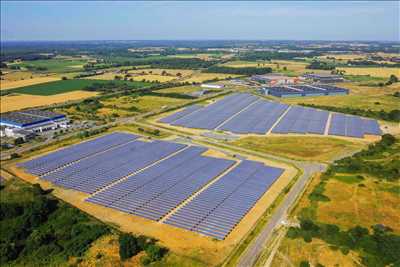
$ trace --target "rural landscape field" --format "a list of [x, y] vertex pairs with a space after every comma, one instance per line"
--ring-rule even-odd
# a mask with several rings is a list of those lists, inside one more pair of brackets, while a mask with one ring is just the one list
[[241, 1], [101, 2], [79, 1], [41, 2], [1, 1], [0, 106], [1, 159], [0, 178], [0, 266], [61, 266], [246, 267], [336, 267], [341, 266], [400, 267], [400, 71], [399, 2], [349, 2], [329, 1], [247, 2]]

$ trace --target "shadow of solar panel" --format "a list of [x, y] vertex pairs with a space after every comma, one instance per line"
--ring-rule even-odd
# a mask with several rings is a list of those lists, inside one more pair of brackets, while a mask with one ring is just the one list
[[282, 174], [283, 170], [276, 168], [265, 166], [261, 163], [249, 161], [244, 161], [236, 167], [194, 198], [188, 203], [166, 219], [165, 223], [177, 227], [196, 232], [221, 240], [225, 238], [247, 213], [278, 177]]
[[41, 157], [19, 164], [19, 166], [24, 167], [31, 173], [37, 175], [41, 175], [79, 160], [122, 144], [130, 142], [139, 137], [131, 134], [124, 133], [120, 133], [116, 132], [116, 133], [109, 134], [104, 136], [65, 148]]

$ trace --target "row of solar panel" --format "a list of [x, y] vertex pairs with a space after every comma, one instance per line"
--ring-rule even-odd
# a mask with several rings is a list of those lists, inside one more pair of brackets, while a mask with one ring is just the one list
[[[286, 115], [285, 113], [290, 106], [284, 104], [263, 100], [259, 98], [250, 97], [249, 94], [234, 94], [223, 99], [204, 108], [188, 108], [165, 118], [159, 121], [165, 122], [166, 121], [173, 125], [182, 126], [192, 128], [215, 129], [241, 134], [249, 133], [264, 134], [271, 130], [272, 133], [287, 134], [285, 133], [316, 134], [324, 134], [329, 116], [329, 112], [316, 109], [297, 106], [291, 106]], [[348, 124], [353, 126], [340, 125], [346, 120], [338, 121], [332, 120], [333, 124], [330, 128], [328, 134], [333, 135], [339, 135], [362, 138], [367, 134], [381, 135], [381, 131], [376, 120], [370, 120], [357, 117], [357, 119], [349, 119]], [[335, 91], [336, 86], [322, 85], [320, 87]], [[281, 120], [276, 124], [281, 115], [284, 114]]]
[[56, 169], [89, 156], [102, 152], [112, 148], [135, 140], [138, 136], [130, 134], [117, 132], [110, 134], [104, 136], [62, 149], [44, 156], [34, 159], [30, 161], [19, 164], [20, 167], [24, 167], [31, 173], [37, 175], [42, 175]]
[[82, 160], [77, 163], [55, 171], [41, 178], [51, 181], [60, 186], [80, 191], [91, 194], [126, 176], [136, 172], [172, 154], [185, 147], [185, 145], [162, 141], [145, 142], [141, 141], [135, 141], [126, 145], [106, 152], [102, 154], [87, 158]]
[[173, 125], [182, 126], [190, 128], [210, 129], [214, 129], [228, 119], [249, 105], [257, 100], [257, 97], [250, 94], [233, 94], [217, 102], [207, 106], [196, 112], [191, 113], [188, 115], [176, 120], [171, 123]]
[[[153, 220], [159, 220], [167, 215], [174, 209], [192, 196], [207, 184], [230, 168], [235, 162], [231, 160], [209, 157], [200, 155], [207, 149], [199, 147], [190, 147], [180, 144], [162, 141], [146, 142], [135, 140], [120, 146], [116, 146], [101, 153], [95, 153], [99, 148], [90, 146], [85, 142], [24, 163], [22, 166], [31, 166], [42, 165], [43, 158], [53, 158], [56, 163], [58, 159], [61, 163], [55, 165], [63, 167], [52, 170], [41, 177], [58, 185], [87, 193], [93, 194], [87, 201]], [[229, 233], [246, 213], [265, 192], [273, 181], [279, 177], [283, 170], [265, 166], [261, 163], [244, 161], [187, 203], [185, 210], [193, 203], [200, 201], [201, 205], [206, 205], [208, 195], [210, 203], [209, 212], [192, 230], [203, 234], [222, 239]], [[87, 149], [92, 152], [78, 161], [65, 162], [62, 157], [62, 153], [70, 154], [71, 150], [78, 151], [82, 149]], [[226, 229], [222, 235], [219, 229], [203, 230], [209, 228], [220, 216], [228, 218], [235, 218], [224, 223]], [[101, 137], [89, 142], [104, 147], [104, 140], [129, 136], [129, 134], [121, 134], [117, 133]], [[221, 203], [216, 203], [211, 192], [217, 193], [216, 197], [226, 196]], [[169, 224], [176, 224], [176, 216], [172, 215]], [[131, 135], [134, 140], [138, 136]], [[233, 211], [229, 216], [228, 211]], [[220, 234], [216, 235], [214, 230]]]
[[205, 148], [191, 147], [178, 154], [165, 160], [154, 166], [140, 173], [130, 177], [115, 185], [87, 199], [87, 201], [95, 203], [154, 220], [158, 220], [163, 217], [196, 192], [211, 180], [233, 165], [234, 161], [222, 159], [207, 157], [199, 155], [205, 151]]
[[329, 116], [329, 112], [319, 110], [315, 109], [307, 108], [296, 106], [292, 106], [290, 109], [274, 128], [272, 131], [274, 133], [298, 133], [303, 134], [307, 133], [318, 134], [324, 134], [325, 129]]
[[227, 236], [254, 205], [257, 201], [268, 189], [277, 178], [281, 175], [283, 170], [277, 168], [267, 167], [260, 163], [249, 161], [243, 161], [236, 167], [200, 193], [193, 199], [165, 220], [165, 223], [178, 227], [197, 232], [217, 239], [222, 240]]
[[329, 130], [329, 135], [345, 136], [352, 137], [363, 138], [365, 134], [380, 135], [381, 131], [379, 125], [376, 120], [365, 119], [355, 116], [333, 113], [332, 116], [330, 125]]

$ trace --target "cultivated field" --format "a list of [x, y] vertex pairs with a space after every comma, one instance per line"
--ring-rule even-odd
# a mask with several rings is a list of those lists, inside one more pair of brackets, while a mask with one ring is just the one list
[[336, 68], [341, 71], [345, 71], [345, 75], [369, 75], [373, 77], [380, 77], [387, 78], [391, 75], [395, 75], [399, 77], [400, 75], [400, 68], [396, 68], [378, 67], [338, 67], [340, 68]]
[[36, 70], [46, 72], [53, 72], [60, 73], [74, 71], [82, 70], [83, 69], [83, 65], [87, 63], [87, 60], [81, 59], [50, 59], [46, 60], [40, 60], [30, 61], [13, 64], [22, 68]]
[[45, 96], [39, 95], [15, 94], [5, 95], [7, 96], [1, 96], [1, 112], [4, 112], [29, 108], [49, 105], [62, 103], [67, 101], [71, 101], [78, 100], [94, 96], [98, 94], [97, 92], [79, 91], [78, 91], [56, 94], [58, 95], [49, 95]]
[[180, 87], [175, 87], [164, 89], [159, 90], [158, 92], [163, 93], [174, 93], [185, 94], [198, 91], [204, 89], [199, 86], [178, 86]]
[[22, 87], [51, 82], [60, 80], [60, 78], [58, 77], [53, 76], [49, 76], [47, 77], [34, 77], [21, 80], [12, 81], [6, 80], [1, 80], [0, 83], [0, 90], [12, 89]]

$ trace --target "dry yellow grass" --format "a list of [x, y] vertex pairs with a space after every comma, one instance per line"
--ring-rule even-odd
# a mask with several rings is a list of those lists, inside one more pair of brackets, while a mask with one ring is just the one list
[[[344, 183], [335, 179], [330, 179], [326, 187], [324, 194], [330, 198], [330, 202], [320, 202], [317, 212], [318, 221], [326, 223], [335, 224], [342, 228], [350, 228], [358, 225], [369, 228], [373, 225], [378, 224], [383, 224], [392, 228], [395, 232], [400, 233], [400, 214], [398, 213], [399, 199], [395, 194], [382, 190], [381, 186], [374, 183], [373, 179], [366, 179], [363, 183], [366, 187], [359, 187], [358, 184], [350, 184]], [[382, 181], [381, 184], [386, 183]], [[394, 186], [393, 182], [391, 185]]]
[[331, 58], [335, 58], [337, 60], [342, 60], [346, 61], [349, 60], [362, 59], [366, 59], [367, 54], [328, 54], [326, 55], [318, 57], [324, 59], [325, 59], [329, 57]]
[[135, 76], [128, 78], [131, 79], [131, 78], [135, 81], [144, 81], [142, 80], [153, 82], [157, 81], [160, 82], [168, 82], [174, 80], [178, 79], [177, 78], [176, 76], [168, 76], [153, 74], [148, 74], [146, 75], [141, 75]]
[[336, 68], [341, 71], [345, 71], [345, 74], [350, 75], [369, 75], [373, 77], [380, 77], [387, 78], [392, 74], [397, 76], [398, 78], [400, 75], [400, 68], [393, 68], [365, 67], [361, 68], [359, 67], [346, 67], [342, 68]]
[[181, 86], [177, 87], [169, 88], [158, 90], [158, 92], [163, 93], [189, 93], [198, 91], [202, 89], [200, 86], [197, 86], [192, 85], [188, 86]]
[[146, 75], [150, 74], [157, 75], [161, 75], [164, 71], [169, 75], [175, 76], [179, 73], [183, 75], [181, 76], [186, 76], [190, 75], [194, 72], [193, 70], [179, 69], [166, 69], [144, 68], [146, 69], [142, 69], [132, 70], [128, 71], [128, 73], [133, 74], [141, 74]]
[[318, 263], [324, 266], [331, 266], [352, 267], [358, 266], [359, 259], [357, 254], [353, 252], [345, 255], [339, 250], [332, 250], [327, 243], [321, 240], [314, 239], [311, 243], [307, 243], [300, 239], [294, 239], [294, 240], [286, 238], [282, 243], [279, 249], [278, 255], [275, 256], [271, 266], [276, 267], [285, 267], [300, 266], [301, 261], [308, 261], [313, 267]]
[[116, 75], [117, 76], [120, 75], [113, 72], [107, 72], [109, 73], [100, 74], [102, 75], [97, 75], [93, 76], [85, 77], [85, 79], [100, 80], [114, 80]]
[[0, 83], [0, 90], [12, 89], [16, 88], [21, 87], [32, 85], [49, 82], [60, 80], [60, 77], [50, 76], [48, 77], [35, 77], [27, 79], [14, 81], [1, 80]]
[[17, 110], [34, 107], [42, 106], [60, 103], [87, 98], [99, 94], [95, 92], [81, 91], [74, 91], [71, 92], [49, 96], [28, 95], [20, 94], [12, 94], [1, 97], [1, 112], [4, 112]]

